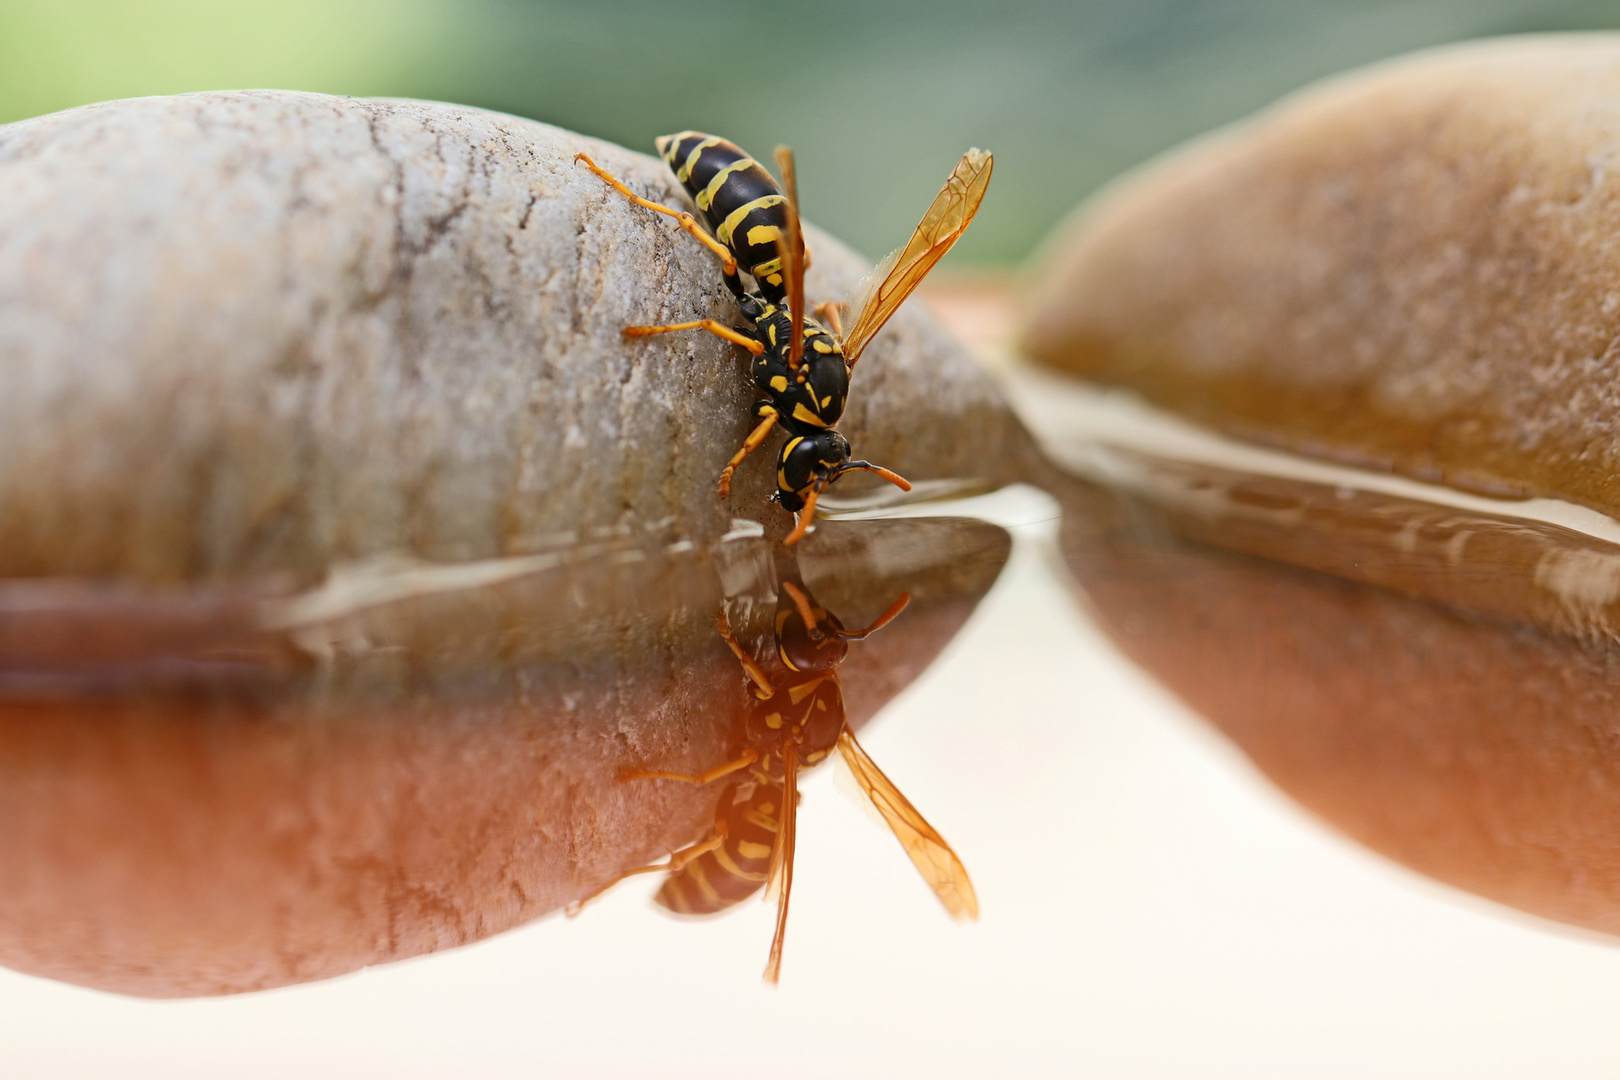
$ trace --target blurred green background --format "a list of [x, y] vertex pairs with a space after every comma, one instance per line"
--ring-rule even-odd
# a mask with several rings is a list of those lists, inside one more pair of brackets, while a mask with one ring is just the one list
[[437, 98], [513, 112], [649, 150], [653, 136], [690, 127], [723, 134], [763, 156], [779, 141], [796, 146], [806, 215], [872, 255], [901, 242], [959, 154], [971, 144], [996, 151], [996, 180], [978, 222], [951, 257], [957, 269], [1015, 263], [1076, 201], [1122, 170], [1190, 136], [1247, 114], [1310, 80], [1387, 56], [1465, 38], [1527, 31], [1620, 28], [1620, 0], [1002, 0], [819, 0], [279, 0], [275, 3], [196, 0], [0, 0], [0, 122], [99, 100], [215, 88], [280, 87], [348, 94]]

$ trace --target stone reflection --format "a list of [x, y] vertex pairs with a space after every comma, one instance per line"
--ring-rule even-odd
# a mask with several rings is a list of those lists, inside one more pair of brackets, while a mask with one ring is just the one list
[[[725, 785], [621, 780], [638, 766], [691, 774], [725, 761], [758, 701], [715, 623], [722, 610], [744, 651], [773, 640], [784, 568], [758, 530], [742, 527], [713, 550], [619, 534], [573, 541], [536, 555], [454, 566], [388, 561], [345, 569], [314, 591], [290, 595], [274, 587], [160, 595], [108, 586], [10, 582], [0, 584], [0, 844], [0, 963], [34, 974], [125, 993], [154, 996], [223, 994], [306, 981], [477, 940], [587, 898], [618, 877], [711, 836]], [[932, 661], [995, 580], [1010, 545], [1000, 528], [960, 518], [821, 523], [785, 571], [810, 605], [862, 628], [908, 593], [906, 612], [836, 666], [846, 723], [855, 730]]]
[[1050, 480], [1064, 507], [1063, 553], [1092, 610], [1119, 646], [1237, 743], [1272, 780], [1306, 806], [1368, 846], [1427, 875], [1534, 914], [1615, 934], [1620, 926], [1620, 649], [1615, 631], [1620, 548], [1557, 526], [1449, 509], [1398, 497], [1118, 454], [1107, 469]]

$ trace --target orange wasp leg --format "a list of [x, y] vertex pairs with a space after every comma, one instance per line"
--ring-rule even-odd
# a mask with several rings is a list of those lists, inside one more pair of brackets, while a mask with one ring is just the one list
[[820, 321], [841, 341], [843, 336], [843, 330], [841, 325], [840, 304], [834, 301], [816, 303], [813, 308], [816, 318]]
[[721, 259], [726, 275], [735, 275], [738, 269], [737, 261], [730, 250], [706, 233], [691, 214], [666, 207], [638, 196], [620, 181], [598, 165], [584, 152], [575, 155], [575, 162], [582, 164], [618, 192], [637, 205], [676, 219], [680, 227]]
[[820, 629], [818, 621], [815, 617], [806, 594], [790, 581], [785, 580], [781, 582], [783, 588], [788, 594], [806, 628], [807, 632], [813, 641], [819, 641], [825, 636]]
[[765, 351], [765, 345], [735, 329], [725, 326], [712, 318], [684, 323], [643, 326], [627, 326], [622, 331], [623, 336], [635, 338], [692, 329], [703, 329], [725, 340], [741, 346], [757, 357]]
[[763, 406], [761, 410], [763, 418], [746, 439], [739, 450], [722, 471], [718, 485], [718, 493], [722, 496], [728, 495], [732, 476], [745, 458], [763, 442], [779, 419], [779, 414], [774, 407]]
[[784, 546], [791, 546], [799, 542], [809, 530], [814, 520], [816, 502], [821, 492], [830, 481], [824, 477], [814, 484], [805, 500], [794, 529], [783, 540]]
[[739, 758], [722, 764], [698, 774], [687, 774], [658, 770], [633, 770], [622, 773], [619, 778], [620, 782], [647, 779], [658, 779], [671, 780], [695, 784], [700, 786], [709, 784], [718, 779], [752, 765], [760, 759], [756, 751], [748, 749]]
[[753, 658], [747, 653], [736, 639], [730, 628], [723, 610], [717, 618], [717, 628], [722, 637], [749, 677], [757, 687], [756, 695], [762, 699], [771, 697], [775, 692], [774, 688], [764, 672]]
[[565, 906], [565, 914], [570, 918], [576, 917], [584, 907], [627, 878], [642, 874], [664, 871], [677, 872], [695, 859], [722, 846], [728, 835], [728, 827], [723, 818], [716, 822], [712, 836], [673, 853], [663, 862], [624, 871], [587, 896]]

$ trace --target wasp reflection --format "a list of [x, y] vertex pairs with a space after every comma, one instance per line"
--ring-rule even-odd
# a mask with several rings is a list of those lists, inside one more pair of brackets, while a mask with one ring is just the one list
[[721, 912], [767, 887], [775, 889], [778, 903], [776, 927], [765, 972], [766, 981], [778, 981], [793, 879], [799, 770], [824, 763], [836, 748], [861, 787], [948, 911], [957, 918], [977, 918], [978, 904], [968, 873], [952, 849], [862, 749], [847, 721], [839, 669], [852, 641], [861, 641], [899, 616], [911, 600], [905, 591], [868, 626], [852, 631], [813, 598], [791, 552], [775, 551], [777, 598], [769, 643], [763, 664], [737, 639], [723, 610], [718, 617], [718, 633], [738, 662], [752, 698], [735, 727], [728, 760], [696, 774], [642, 768], [624, 774], [624, 781], [663, 780], [704, 785], [727, 781], [719, 799], [713, 828], [706, 837], [672, 854], [666, 862], [629, 871], [625, 876], [653, 871], [668, 871], [656, 902], [679, 915], [707, 915]]

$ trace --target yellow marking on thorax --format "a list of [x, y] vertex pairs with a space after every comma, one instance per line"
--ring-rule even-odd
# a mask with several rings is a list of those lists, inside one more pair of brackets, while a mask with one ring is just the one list
[[803, 701], [805, 697], [812, 693], [828, 678], [824, 675], [811, 681], [789, 688], [789, 698], [791, 703], [795, 705]]
[[774, 347], [777, 343], [777, 328], [774, 322], [767, 326], [767, 332], [770, 345]]
[[731, 175], [757, 164], [752, 158], [743, 157], [719, 170], [711, 179], [702, 192], [697, 194], [695, 201], [699, 208], [705, 211], [709, 210], [714, 198]]
[[785, 197], [780, 194], [770, 194], [758, 198], [738, 208], [728, 215], [716, 231], [717, 239], [728, 246], [732, 245], [732, 235], [735, 229], [753, 211], [785, 203]]
[[720, 144], [723, 140], [718, 137], [711, 137], [702, 141], [690, 151], [682, 166], [676, 172], [676, 179], [684, 185], [690, 177], [691, 171], [701, 157], [704, 151]]
[[792, 416], [795, 420], [821, 427], [827, 426], [822, 418], [806, 409], [803, 402], [795, 403]]
[[[757, 278], [762, 276], [778, 274], [781, 269], [781, 259], [778, 257], [758, 264], [751, 269], [751, 273]], [[751, 230], [749, 235], [750, 243], [754, 243], [752, 237], [755, 230]]]
[[[780, 393], [786, 392], [788, 385], [786, 377], [781, 375], [777, 375], [771, 379], [770, 384], [771, 389], [775, 392]], [[775, 345], [774, 331], [773, 327], [772, 345]]]
[[834, 350], [831, 344], [822, 339], [818, 338], [812, 342], [812, 347], [818, 352], [824, 354], [831, 354]]

